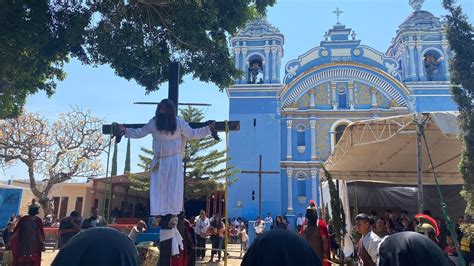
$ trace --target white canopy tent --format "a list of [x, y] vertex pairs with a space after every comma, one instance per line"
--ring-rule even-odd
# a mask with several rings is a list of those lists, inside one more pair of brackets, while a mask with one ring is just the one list
[[[457, 169], [462, 147], [458, 137], [457, 112], [434, 112], [432, 113], [411, 114], [356, 122], [348, 125], [333, 152], [326, 162], [326, 168], [335, 179], [380, 182], [403, 184], [418, 184], [417, 157], [417, 126], [415, 121], [424, 121], [424, 125], [426, 137], [433, 161], [435, 170], [437, 171], [439, 184], [462, 184], [463, 180]], [[424, 144], [421, 144], [421, 168], [423, 184], [435, 184], [433, 175]]]

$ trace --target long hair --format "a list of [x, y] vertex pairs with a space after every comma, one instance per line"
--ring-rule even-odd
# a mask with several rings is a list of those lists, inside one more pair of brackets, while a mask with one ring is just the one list
[[[155, 116], [156, 124], [156, 128], [160, 131], [167, 133], [170, 132], [172, 136], [173, 135], [177, 128], [176, 111], [176, 106], [173, 101], [172, 101], [168, 99], [163, 99], [159, 104], [156, 110]], [[164, 111], [164, 113], [160, 112], [160, 109]]]

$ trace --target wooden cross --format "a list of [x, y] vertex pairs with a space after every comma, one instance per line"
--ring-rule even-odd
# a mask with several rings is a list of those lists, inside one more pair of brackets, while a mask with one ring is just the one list
[[[177, 108], [179, 104], [178, 100], [179, 92], [179, 65], [176, 61], [169, 64], [169, 70], [170, 76], [169, 80], [168, 97], [171, 100], [175, 103]], [[113, 132], [113, 128], [110, 124], [108, 125], [103, 125], [102, 130], [103, 134], [113, 135], [115, 138], [115, 142], [118, 143], [120, 142], [122, 136], [117, 132]], [[228, 121], [227, 123], [229, 131], [238, 131], [240, 128], [240, 121]], [[226, 132], [226, 125], [224, 121], [218, 121], [215, 126], [216, 132]], [[199, 128], [207, 126], [208, 124], [204, 122], [195, 123], [191, 122], [189, 124], [191, 128]], [[146, 124], [123, 124], [128, 128], [141, 128]], [[216, 139], [218, 139], [217, 135], [215, 134], [212, 136]], [[199, 105], [197, 104], [191, 104], [194, 105]]]
[[[170, 72], [169, 83], [168, 98], [175, 103], [177, 109], [179, 104], [178, 100], [179, 90], [179, 65], [176, 61], [169, 64], [169, 74]], [[160, 241], [160, 265], [170, 265], [171, 255], [171, 239], [164, 241]], [[216, 131], [224, 132], [228, 130], [233, 131], [237, 131], [240, 129], [240, 125], [239, 121], [231, 121], [227, 122], [220, 121], [222, 122], [216, 122], [215, 127]], [[116, 126], [114, 124], [110, 125], [103, 125], [102, 130], [103, 134], [109, 134], [115, 137], [115, 143], [119, 143], [122, 136], [121, 132], [118, 131]], [[169, 220], [171, 215], [167, 215], [162, 218], [160, 224], [161, 228], [167, 228]], [[189, 123], [191, 128], [199, 128], [204, 127], [208, 125], [207, 123]], [[141, 128], [146, 124], [125, 124], [125, 128]], [[215, 139], [219, 139], [215, 130], [212, 135]], [[183, 194], [184, 197], [184, 191]]]
[[344, 12], [337, 7], [335, 11], [331, 12], [335, 14], [336, 14], [337, 20], [337, 24], [340, 24], [339, 19], [340, 14], [341, 14]]
[[262, 155], [259, 155], [259, 171], [249, 170], [240, 171], [241, 173], [246, 174], [253, 174], [257, 173], [258, 175], [258, 186], [259, 184], [258, 193], [258, 213], [260, 217], [261, 215], [261, 205], [262, 185], [262, 174], [280, 174], [280, 172], [278, 171], [262, 171]]

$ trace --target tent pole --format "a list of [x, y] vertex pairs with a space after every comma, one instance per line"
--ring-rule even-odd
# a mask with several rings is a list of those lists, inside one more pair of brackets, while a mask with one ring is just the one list
[[422, 214], [423, 208], [423, 182], [422, 161], [422, 134], [420, 128], [421, 124], [419, 123], [422, 121], [417, 121], [421, 118], [418, 115], [416, 118], [418, 126], [417, 127], [417, 135], [416, 139], [417, 151], [417, 176], [418, 190], [417, 194], [418, 198], [418, 212]]

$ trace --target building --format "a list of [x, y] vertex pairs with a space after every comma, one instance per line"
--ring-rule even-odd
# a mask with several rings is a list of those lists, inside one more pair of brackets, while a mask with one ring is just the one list
[[[107, 178], [97, 178], [87, 182], [79, 183], [67, 182], [54, 185], [49, 194], [53, 208], [53, 217], [61, 219], [69, 215], [73, 211], [78, 211], [82, 217], [86, 217], [90, 215], [90, 211], [93, 206], [98, 207], [99, 213], [103, 213], [108, 204], [108, 200], [104, 203], [106, 190], [105, 186]], [[134, 216], [136, 208], [140, 206], [146, 209], [149, 204], [149, 198], [147, 193], [138, 193], [129, 189], [128, 177], [124, 175], [112, 177], [112, 188], [107, 190], [112, 195], [111, 206], [111, 210], [117, 209], [123, 212], [127, 212]], [[32, 199], [38, 200], [31, 191], [29, 181], [15, 180], [6, 185], [2, 184], [0, 188], [4, 190], [9, 189], [16, 189], [21, 190], [17, 213], [24, 216], [28, 211], [28, 207], [31, 203]], [[40, 209], [40, 216], [43, 217], [43, 213]]]
[[[354, 121], [426, 111], [457, 110], [449, 91], [450, 76], [447, 62], [451, 55], [446, 38], [446, 31], [439, 19], [429, 12], [421, 10], [423, 0], [409, 0], [414, 10], [400, 26], [392, 43], [385, 53], [363, 44], [352, 30], [339, 22], [326, 32], [320, 45], [287, 62], [284, 69], [285, 76], [280, 77], [281, 61], [284, 54], [284, 35], [264, 19], [252, 22], [231, 39], [231, 47], [236, 67], [247, 74], [226, 90], [230, 101], [230, 120], [240, 120], [241, 130], [230, 134], [230, 152], [231, 164], [240, 170], [259, 170], [259, 155], [262, 155], [262, 170], [279, 172], [281, 174], [262, 174], [262, 194], [258, 196], [259, 182], [258, 174], [237, 174], [228, 189], [228, 205], [229, 217], [243, 217], [253, 220], [259, 213], [284, 214], [291, 220], [305, 209], [310, 198], [320, 204], [320, 165], [328, 158], [347, 125]], [[261, 196], [261, 211], [258, 201]]]

